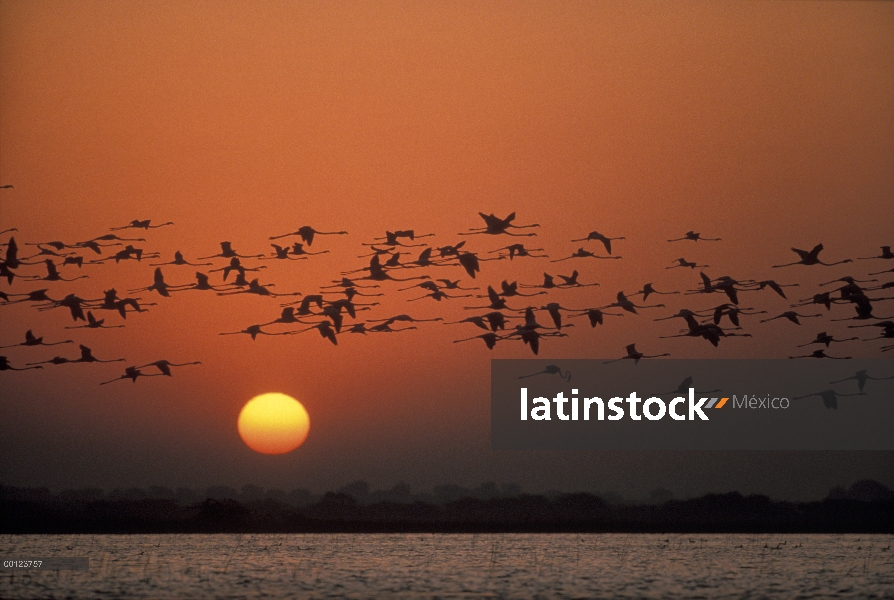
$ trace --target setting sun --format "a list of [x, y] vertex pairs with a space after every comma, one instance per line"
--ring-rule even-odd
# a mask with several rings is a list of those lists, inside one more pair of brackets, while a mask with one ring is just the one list
[[280, 454], [292, 451], [303, 443], [307, 437], [310, 425], [308, 413], [301, 403], [289, 396], [281, 393], [265, 393], [252, 398], [241, 410], [237, 424], [240, 436], [248, 447], [260, 453], [269, 454]]

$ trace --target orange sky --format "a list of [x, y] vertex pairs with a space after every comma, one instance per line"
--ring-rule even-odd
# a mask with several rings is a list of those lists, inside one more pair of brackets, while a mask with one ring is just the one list
[[[16, 241], [83, 240], [138, 218], [177, 223], [144, 235], [166, 262], [178, 248], [190, 259], [216, 253], [221, 239], [250, 254], [270, 251], [267, 238], [306, 225], [351, 233], [314, 242], [331, 253], [298, 263], [270, 262], [260, 278], [279, 292], [309, 292], [363, 263], [361, 244], [390, 228], [435, 233], [432, 244], [456, 243], [458, 232], [480, 226], [479, 210], [542, 224], [537, 237], [520, 240], [559, 259], [584, 245], [568, 241], [594, 230], [627, 237], [614, 246], [622, 260], [549, 263], [543, 258], [484, 264], [476, 286], [516, 279], [528, 284], [575, 268], [602, 285], [548, 296], [571, 307], [608, 304], [619, 289], [634, 293], [648, 280], [660, 289], [694, 289], [697, 271], [663, 269], [679, 256], [711, 264], [710, 274], [800, 283], [805, 298], [821, 280], [886, 268], [884, 260], [832, 268], [768, 269], [796, 258], [789, 248], [824, 244], [826, 260], [876, 255], [894, 230], [894, 6], [887, 3], [374, 2], [4, 2], [0, 3], [0, 185], [0, 230], [17, 226]], [[677, 466], [682, 456], [494, 453], [489, 450], [489, 359], [532, 356], [522, 344], [451, 344], [480, 330], [424, 322], [416, 332], [375, 336], [341, 336], [337, 349], [315, 335], [259, 339], [216, 335], [277, 317], [278, 300], [186, 292], [128, 319], [124, 330], [64, 331], [72, 320], [62, 311], [38, 313], [24, 305], [0, 308], [0, 344], [16, 343], [28, 327], [51, 340], [74, 336], [102, 358], [124, 356], [131, 365], [162, 359], [204, 362], [166, 377], [98, 387], [125, 365], [65, 365], [24, 373], [3, 372], [0, 482], [17, 485], [80, 486], [256, 484], [272, 487], [325, 489], [363, 478], [377, 486], [512, 481], [534, 488], [616, 489], [636, 494], [661, 485], [682, 493], [739, 488], [791, 495], [818, 494], [856, 474], [894, 483], [890, 454], [824, 455], [794, 484], [790, 474], [804, 459], [795, 455], [752, 455], [773, 468], [729, 467], [729, 454], [703, 455], [701, 475]], [[714, 307], [718, 298], [665, 296], [669, 311], [617, 319], [594, 331], [579, 320], [568, 338], [545, 340], [541, 358], [618, 357], [627, 343], [679, 357], [784, 357], [820, 329], [751, 322], [752, 339], [724, 340], [716, 350], [700, 339], [657, 340], [678, 327], [651, 321], [682, 307]], [[274, 458], [252, 454], [238, 439], [234, 422], [245, 400], [262, 391], [288, 392], [306, 403], [313, 424], [308, 442], [295, 454]], [[91, 278], [51, 288], [93, 297], [110, 286], [123, 290], [151, 284], [151, 268], [142, 263], [83, 267]], [[419, 317], [464, 318], [466, 300], [407, 302], [392, 283], [372, 318], [407, 312]], [[74, 351], [62, 348], [5, 350], [15, 365]], [[763, 291], [742, 303], [778, 313], [789, 308], [785, 301]], [[667, 244], [690, 229], [724, 239], [720, 244]], [[517, 240], [480, 236], [466, 239], [481, 255]], [[169, 283], [190, 283], [195, 268], [166, 268]], [[844, 345], [853, 356], [877, 357], [879, 344]], [[15, 292], [45, 287], [18, 281], [0, 291]], [[844, 334], [844, 324], [822, 323], [831, 333]], [[833, 317], [849, 317], [851, 307], [835, 307]], [[444, 275], [471, 283], [458, 268]]]

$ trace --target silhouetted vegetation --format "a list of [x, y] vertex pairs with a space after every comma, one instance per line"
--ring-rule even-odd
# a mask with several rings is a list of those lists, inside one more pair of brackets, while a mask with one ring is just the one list
[[208, 495], [201, 500], [193, 490], [161, 488], [114, 490], [107, 494], [97, 489], [65, 490], [55, 495], [46, 489], [0, 487], [0, 533], [165, 533], [300, 532], [613, 532], [846, 533], [894, 533], [894, 492], [878, 482], [865, 480], [848, 487], [835, 487], [824, 501], [798, 503], [778, 501], [759, 495], [744, 496], [740, 493], [712, 494], [688, 500], [664, 499], [671, 493], [664, 489], [650, 495], [650, 504], [612, 503], [589, 493], [554, 493], [538, 495], [520, 493], [518, 486], [486, 484], [471, 490], [452, 485], [437, 486], [431, 494], [414, 495], [407, 484], [399, 484], [390, 490], [373, 492], [365, 482], [356, 482], [320, 497], [302, 489], [289, 492], [244, 486], [241, 491], [219, 485], [208, 489]]

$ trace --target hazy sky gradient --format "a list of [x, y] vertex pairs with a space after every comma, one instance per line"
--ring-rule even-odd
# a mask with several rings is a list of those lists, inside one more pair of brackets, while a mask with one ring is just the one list
[[[0, 230], [17, 226], [16, 241], [85, 240], [137, 218], [177, 224], [147, 233], [145, 247], [168, 261], [178, 248], [190, 259], [217, 253], [221, 239], [247, 255], [270, 251], [268, 238], [303, 226], [351, 233], [315, 240], [313, 248], [332, 252], [300, 263], [271, 261], [259, 277], [276, 291], [312, 293], [342, 272], [363, 267], [361, 243], [394, 228], [436, 233], [433, 245], [459, 242], [458, 232], [482, 225], [477, 213], [518, 214], [518, 223], [540, 222], [539, 237], [520, 240], [559, 259], [585, 244], [569, 242], [594, 230], [627, 239], [614, 244], [622, 260], [484, 263], [476, 286], [508, 279], [539, 284], [543, 275], [581, 270], [581, 280], [602, 285], [548, 296], [572, 308], [609, 304], [619, 289], [632, 293], [649, 280], [659, 289], [694, 289], [698, 271], [664, 269], [677, 256], [711, 264], [710, 274], [800, 283], [790, 297], [808, 297], [819, 281], [890, 267], [887, 260], [830, 268], [768, 268], [797, 258], [788, 248], [825, 244], [825, 260], [877, 255], [894, 229], [894, 4], [875, 2], [561, 2], [354, 2], [4, 2], [0, 6], [0, 185]], [[381, 336], [341, 336], [337, 349], [313, 332], [294, 337], [217, 336], [278, 317], [279, 300], [188, 291], [168, 299], [144, 292], [141, 297], [160, 304], [116, 330], [63, 330], [73, 323], [65, 310], [38, 313], [25, 305], [0, 306], [0, 346], [21, 341], [28, 326], [51, 341], [74, 336], [102, 358], [128, 357], [127, 364], [54, 366], [0, 377], [0, 482], [58, 487], [228, 484], [325, 490], [360, 478], [385, 488], [402, 479], [420, 488], [446, 482], [515, 481], [530, 489], [614, 490], [639, 496], [660, 485], [680, 495], [736, 489], [794, 498], [822, 496], [832, 485], [870, 476], [894, 487], [892, 453], [509, 453], [489, 450], [489, 358], [532, 356], [522, 344], [450, 343], [482, 332], [469, 325], [420, 324], [419, 331]], [[667, 312], [615, 319], [593, 331], [581, 319], [568, 338], [545, 340], [541, 358], [619, 357], [627, 343], [679, 357], [785, 357], [823, 328], [843, 338], [846, 323], [803, 326], [748, 321], [755, 338], [724, 340], [717, 350], [701, 339], [656, 340], [677, 331], [678, 323], [651, 320], [686, 307], [712, 307], [721, 299], [665, 296]], [[249, 397], [268, 390], [289, 393], [305, 403], [313, 425], [306, 445], [285, 457], [260, 456], [247, 449], [236, 435], [236, 416]], [[84, 266], [91, 278], [51, 288], [92, 298], [113, 285], [121, 291], [151, 284], [152, 269], [143, 264]], [[390, 284], [372, 319], [400, 313], [464, 318], [466, 301], [404, 303], [411, 295]], [[131, 365], [161, 359], [204, 363], [175, 371], [175, 376], [97, 386]], [[76, 354], [76, 347], [4, 350], [14, 364]], [[780, 313], [789, 303], [763, 291], [741, 303]], [[465, 238], [481, 256], [516, 239]], [[692, 228], [723, 243], [667, 244]], [[855, 356], [878, 357], [879, 343], [851, 343], [839, 349]], [[164, 268], [168, 283], [191, 283], [195, 267]], [[0, 289], [14, 293], [53, 285], [17, 281]], [[432, 276], [469, 279], [454, 267]], [[852, 307], [835, 306], [834, 318], [851, 316]]]

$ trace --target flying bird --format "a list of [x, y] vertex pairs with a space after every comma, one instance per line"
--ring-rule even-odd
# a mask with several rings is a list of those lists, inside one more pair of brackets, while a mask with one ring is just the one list
[[674, 239], [669, 239], [666, 241], [671, 242], [688, 240], [695, 241], [721, 241], [721, 238], [707, 238], [701, 237], [701, 234], [690, 230], [683, 237]]
[[596, 231], [591, 231], [586, 238], [576, 239], [570, 240], [573, 242], [577, 242], [594, 240], [601, 242], [604, 246], [608, 254], [612, 254], [611, 241], [616, 240], [625, 240], [625, 237], [608, 237]]
[[823, 244], [817, 244], [810, 252], [792, 247], [791, 250], [800, 256], [800, 260], [790, 263], [778, 265], [773, 265], [772, 268], [778, 268], [800, 264], [808, 266], [818, 265], [829, 266], [853, 262], [851, 259], [846, 259], [831, 263], [822, 262], [818, 257], [819, 254], [824, 248]]

